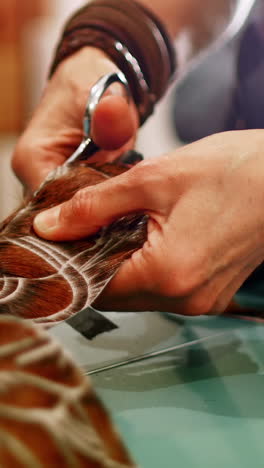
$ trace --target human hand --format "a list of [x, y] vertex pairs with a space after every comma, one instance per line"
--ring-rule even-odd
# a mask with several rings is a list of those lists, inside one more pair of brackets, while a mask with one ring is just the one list
[[144, 212], [149, 215], [148, 234], [145, 244], [127, 260], [96, 303], [97, 307], [115, 310], [160, 310], [193, 315], [209, 313], [219, 313], [224, 311], [234, 294], [248, 276], [264, 260], [264, 194], [263, 181], [264, 177], [263, 148], [264, 134], [262, 130], [222, 133], [209, 137], [175, 151], [169, 155], [140, 163], [125, 173], [101, 184], [81, 190], [69, 201], [48, 211], [45, 225], [41, 214], [35, 220], [35, 229], [39, 235], [51, 240], [63, 240], [79, 238], [95, 232], [101, 227], [126, 214], [133, 212]]
[[[85, 47], [61, 63], [48, 83], [42, 99], [27, 128], [17, 144], [14, 154], [12, 164], [14, 171], [27, 188], [32, 191], [36, 189], [51, 170], [62, 164], [73, 152], [79, 144], [83, 136], [82, 131], [82, 120], [89, 92], [93, 85], [102, 75], [118, 71], [116, 67], [99, 49]], [[95, 141], [104, 151], [98, 152], [97, 157], [108, 161], [127, 149], [132, 148], [138, 123], [137, 111], [131, 102], [130, 106], [122, 95], [109, 94], [102, 98], [93, 116], [92, 129], [92, 136]], [[118, 94], [118, 84], [109, 89]]]

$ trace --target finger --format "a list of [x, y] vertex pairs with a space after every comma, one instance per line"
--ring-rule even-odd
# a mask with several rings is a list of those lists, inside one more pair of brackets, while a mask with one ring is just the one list
[[105, 310], [118, 310], [129, 311], [156, 310], [194, 316], [195, 315], [214, 314], [219, 314], [223, 312], [242, 283], [259, 264], [259, 258], [252, 260], [252, 256], [245, 259], [243, 263], [239, 266], [235, 264], [228, 269], [221, 270], [188, 295], [169, 297], [159, 292], [158, 279], [163, 276], [162, 267], [157, 267], [155, 260], [155, 251], [158, 249], [153, 249], [153, 254], [145, 258], [143, 254], [146, 244], [142, 248], [134, 253], [119, 269], [117, 273], [97, 299], [95, 305], [97, 308]]
[[76, 148], [81, 140], [81, 131], [70, 128], [65, 129], [63, 128], [56, 132], [56, 137], [46, 130], [46, 134], [40, 132], [38, 128], [34, 131], [34, 127], [27, 130], [21, 138], [15, 148], [12, 158], [12, 168], [19, 179], [30, 191], [34, 191], [53, 169], [63, 164]]
[[39, 149], [33, 153], [27, 151], [27, 159], [15, 157], [12, 162], [12, 167], [15, 173], [19, 179], [23, 184], [30, 192], [34, 192], [45, 179], [50, 172], [63, 163], [65, 159], [62, 154], [53, 152], [45, 152]]
[[105, 96], [99, 103], [93, 114], [92, 123], [92, 136], [97, 145], [101, 148], [107, 150], [112, 150], [120, 148], [132, 138], [136, 132], [138, 124], [136, 111], [133, 106], [129, 105], [125, 98], [121, 96], [117, 96]]
[[[96, 232], [103, 226], [110, 224], [114, 220], [129, 213], [146, 211], [155, 203], [155, 197], [153, 197], [151, 184], [147, 191], [144, 177], [146, 162], [142, 162], [125, 173], [95, 186], [79, 190], [72, 199], [58, 206], [37, 215], [34, 221], [34, 228], [38, 235], [47, 239], [54, 240], [68, 240], [79, 239]], [[160, 198], [156, 196], [156, 202]]]
[[[160, 306], [161, 299], [154, 291], [148, 290], [149, 280], [147, 272], [150, 270], [155, 278], [155, 272], [151, 265], [144, 265], [144, 257], [142, 254], [142, 249], [140, 249], [121, 265], [117, 273], [104, 290], [102, 294], [96, 299], [95, 307], [104, 310], [135, 311], [149, 310], [150, 311], [157, 310], [157, 307]], [[165, 303], [165, 298], [162, 299]]]
[[[32, 192], [37, 189], [41, 182], [45, 179], [49, 172], [65, 162], [79, 144], [81, 136], [81, 132], [72, 128], [66, 129], [62, 128], [57, 133], [55, 138], [51, 134], [41, 138], [28, 131], [21, 139], [15, 150], [13, 155], [12, 166], [14, 171], [25, 186]], [[117, 152], [112, 150], [122, 147], [122, 152], [133, 147], [133, 138], [135, 134], [137, 126], [136, 122], [137, 118], [133, 109], [122, 96], [106, 96], [100, 102], [95, 112], [93, 119], [93, 131], [95, 135], [96, 143], [105, 150], [98, 153], [98, 159], [106, 161], [110, 161], [114, 159], [119, 155], [121, 150]], [[35, 141], [34, 145], [28, 142]], [[107, 146], [111, 151], [107, 151]]]

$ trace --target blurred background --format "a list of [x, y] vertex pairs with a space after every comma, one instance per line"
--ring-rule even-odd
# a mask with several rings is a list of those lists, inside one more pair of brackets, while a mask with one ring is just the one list
[[84, 1], [76, 0], [1, 0], [0, 5], [0, 131], [0, 219], [2, 219], [17, 206], [21, 198], [22, 189], [10, 169], [10, 159], [17, 138], [22, 131], [30, 117], [34, 108], [38, 101], [45, 83], [53, 51], [65, 20], [73, 10], [82, 5]]
[[[259, 115], [263, 116], [264, 96], [262, 89], [262, 78], [264, 71], [260, 72], [259, 63], [264, 68], [264, 28], [264, 0], [225, 0], [230, 6], [230, 12], [222, 23], [222, 34], [212, 48], [206, 48], [192, 64], [188, 72], [181, 76], [183, 57], [187, 54], [186, 45], [191, 36], [186, 37], [186, 31], [179, 34], [175, 44], [178, 60], [177, 87], [172, 86], [165, 98], [157, 107], [155, 113], [138, 133], [137, 148], [146, 157], [153, 157], [166, 152], [183, 142], [187, 143], [213, 133], [231, 128], [240, 128], [237, 123], [250, 127], [252, 119], [252, 128], [264, 128], [264, 122], [254, 122], [251, 117], [247, 118], [247, 109], [252, 108], [252, 117], [257, 116], [256, 110], [259, 106]], [[28, 122], [44, 88], [54, 50], [65, 22], [72, 12], [88, 1], [82, 0], [0, 0], [0, 188], [0, 221], [18, 205], [22, 195], [21, 187], [10, 169], [10, 160], [15, 143]], [[208, 20], [206, 7], [197, 10], [201, 16], [200, 21], [195, 22], [194, 35], [203, 33]], [[209, 25], [217, 24], [218, 15], [212, 10]], [[223, 0], [214, 0], [215, 10]], [[239, 64], [242, 71], [242, 78], [238, 76]], [[219, 38], [219, 28], [215, 27], [216, 37]], [[254, 17], [260, 23], [256, 27]], [[253, 5], [257, 8], [250, 14]], [[242, 116], [240, 111], [243, 107]]]
[[[9, 214], [19, 203], [22, 191], [21, 187], [10, 169], [10, 159], [16, 140], [30, 118], [34, 108], [38, 102], [45, 83], [53, 51], [64, 23], [68, 16], [79, 7], [88, 2], [83, 0], [0, 0], [0, 143], [0, 220]], [[171, 122], [167, 110], [170, 100], [169, 96], [161, 103], [157, 121], [156, 116], [145, 127], [138, 144], [141, 151], [154, 155], [171, 148], [175, 143], [174, 131], [170, 128]], [[157, 135], [156, 143], [152, 143], [153, 135]]]

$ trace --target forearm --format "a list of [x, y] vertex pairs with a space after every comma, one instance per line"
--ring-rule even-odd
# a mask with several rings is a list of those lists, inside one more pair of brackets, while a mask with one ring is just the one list
[[[168, 39], [179, 39], [185, 36], [184, 46], [184, 50], [178, 50], [178, 42], [176, 49], [180, 62], [188, 60], [194, 54], [211, 43], [224, 29], [233, 16], [238, 4], [232, 3], [232, 0], [204, 0], [201, 8], [200, 0], [136, 0], [135, 5], [141, 5], [154, 14], [158, 21], [160, 21], [169, 35]], [[75, 17], [78, 21], [81, 12], [87, 11], [87, 16], [90, 15], [90, 6], [98, 3], [94, 0], [86, 5], [80, 10], [76, 12]], [[127, 10], [128, 17], [130, 14], [130, 8], [126, 1], [120, 1], [118, 8]], [[112, 7], [111, 0], [100, 1], [104, 8], [108, 6]], [[142, 53], [147, 45], [143, 39], [140, 44]], [[110, 8], [109, 24], [112, 21]], [[140, 17], [140, 13], [134, 17]], [[79, 36], [76, 32], [76, 40]], [[140, 36], [140, 32], [136, 35]], [[162, 66], [162, 62], [158, 65]], [[178, 62], [178, 66], [182, 64]], [[100, 11], [102, 10], [100, 4]]]
[[[55, 70], [60, 62], [85, 46], [89, 46], [102, 50], [110, 59], [125, 75], [128, 81], [133, 99], [137, 109], [140, 125], [151, 115], [156, 104], [166, 91], [174, 76], [175, 68], [180, 73], [190, 59], [203, 48], [209, 45], [219, 33], [222, 25], [226, 23], [231, 14], [230, 0], [204, 0], [203, 9], [196, 0], [93, 0], [76, 13], [67, 23], [62, 35], [51, 70], [51, 75]], [[176, 46], [176, 60], [172, 37], [179, 39]]]
[[71, 18], [66, 25], [55, 56], [51, 70], [51, 75], [61, 62], [81, 48], [87, 46], [94, 47], [100, 49], [114, 62], [127, 78], [133, 99], [138, 111], [140, 123], [144, 122], [153, 111], [155, 104], [164, 94], [173, 78], [175, 69], [175, 53], [172, 41], [162, 21], [154, 11], [133, 0], [94, 0], [86, 5]]

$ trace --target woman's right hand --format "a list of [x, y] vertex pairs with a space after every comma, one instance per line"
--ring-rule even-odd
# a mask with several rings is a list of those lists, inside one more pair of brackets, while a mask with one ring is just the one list
[[[66, 159], [70, 156], [79, 144], [82, 138], [82, 121], [89, 92], [91, 88], [99, 78], [106, 74], [119, 71], [115, 64], [108, 59], [101, 50], [89, 47], [85, 47], [61, 63], [52, 77], [48, 82], [42, 98], [28, 126], [18, 142], [13, 157], [12, 165], [16, 174], [30, 192], [35, 190], [51, 170], [64, 163]], [[92, 131], [93, 140], [104, 150], [97, 153], [96, 157], [105, 160], [111, 160], [124, 151], [132, 148], [138, 126], [137, 112], [133, 103], [128, 104], [122, 93], [116, 94], [111, 93], [102, 98], [93, 116]], [[114, 85], [114, 93], [122, 87]]]

